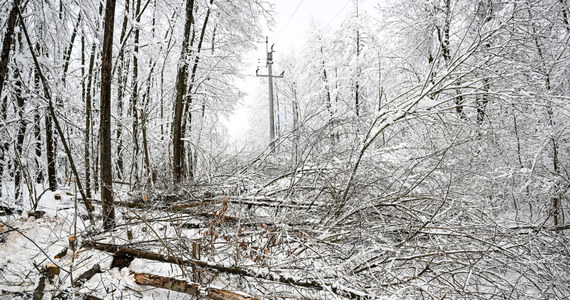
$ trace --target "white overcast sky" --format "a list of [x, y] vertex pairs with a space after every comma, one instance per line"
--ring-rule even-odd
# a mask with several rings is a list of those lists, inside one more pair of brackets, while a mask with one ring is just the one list
[[320, 24], [333, 26], [345, 16], [350, 10], [355, 0], [274, 0], [276, 11], [276, 27], [268, 35], [271, 41], [277, 42], [276, 47], [287, 49], [301, 46], [304, 41], [304, 37], [312, 20]]
[[[269, 38], [269, 44], [275, 44], [274, 48], [275, 52], [274, 57], [275, 62], [279, 60], [279, 55], [283, 55], [293, 51], [298, 54], [301, 50], [306, 39], [306, 34], [312, 22], [329, 27], [333, 30], [337, 28], [338, 24], [350, 13], [354, 6], [356, 0], [273, 0], [275, 7], [275, 26], [264, 34]], [[246, 77], [240, 85], [243, 90], [248, 94], [229, 119], [225, 123], [231, 136], [238, 143], [245, 141], [240, 141], [247, 133], [251, 126], [252, 115], [257, 113], [266, 116], [268, 112], [257, 112], [253, 101], [268, 101], [267, 97], [259, 98], [260, 90], [265, 88], [266, 83], [259, 78], [255, 78], [255, 70], [258, 65], [262, 66], [259, 73], [266, 74], [264, 58], [266, 57], [264, 38], [256, 49], [245, 59], [249, 66], [243, 72]], [[358, 0], [361, 9], [368, 9], [381, 0]], [[281, 72], [279, 66], [275, 63], [274, 68], [275, 73]]]

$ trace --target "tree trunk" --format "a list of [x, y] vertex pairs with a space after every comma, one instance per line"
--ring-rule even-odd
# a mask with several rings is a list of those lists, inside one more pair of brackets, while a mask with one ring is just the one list
[[131, 102], [131, 112], [133, 121], [132, 126], [133, 150], [131, 170], [131, 183], [134, 176], [134, 182], [138, 182], [138, 158], [140, 150], [138, 140], [139, 117], [138, 114], [138, 101], [139, 95], [138, 91], [139, 87], [138, 82], [138, 66], [139, 44], [139, 38], [140, 34], [139, 25], [141, 16], [140, 12], [141, 0], [137, 0], [135, 11], [136, 23], [134, 33], [133, 65], [132, 89]]
[[101, 81], [100, 112], [100, 169], [101, 191], [103, 226], [106, 230], [115, 227], [115, 216], [113, 199], [112, 180], [112, 156], [111, 133], [111, 108], [112, 54], [115, 7], [115, 0], [107, 0], [106, 3], [104, 23], [104, 34], [102, 54]]
[[184, 97], [187, 92], [186, 85], [188, 74], [188, 48], [190, 31], [193, 19], [194, 0], [186, 0], [186, 15], [183, 40], [176, 82], [176, 96], [172, 129], [173, 133], [173, 179], [176, 184], [181, 181], [183, 177], [182, 171], [183, 149], [183, 143], [182, 139], [183, 135], [182, 126], [182, 121], [184, 114]]
[[[361, 105], [360, 100], [360, 75], [361, 71], [359, 66], [360, 60], [361, 43], [360, 30], [359, 25], [357, 20], [356, 41], [356, 74], [354, 91], [355, 99], [355, 108], [356, 116], [360, 116], [360, 109]], [[356, 18], [359, 19], [359, 5], [358, 0], [356, 0]]]
[[65, 50], [63, 59], [64, 63], [62, 79], [62, 81], [65, 87], [66, 79], [67, 71], [68, 71], [71, 60], [71, 55], [76, 37], [77, 35], [77, 31], [80, 25], [81, 21], [81, 11], [78, 16], [77, 21], [72, 33], [68, 47]]
[[[24, 107], [25, 103], [22, 94], [22, 85], [20, 76], [17, 68], [14, 73], [16, 78], [16, 95], [15, 95], [17, 107], [17, 111], [20, 121], [17, 135], [17, 139], [15, 147], [16, 156], [15, 160], [19, 160], [23, 157], [22, 148], [25, 136], [26, 128], [26, 121], [24, 115]], [[21, 189], [22, 169], [26, 166], [20, 163], [14, 164], [15, 168], [14, 176], [15, 194], [15, 198], [17, 201], [20, 197]]]
[[[324, 54], [321, 38], [319, 36], [319, 41], [321, 44], [320, 49], [322, 72], [322, 78], [325, 90], [326, 108], [329, 114], [329, 124], [334, 128], [334, 113], [332, 105], [332, 99], [330, 89], [329, 79], [327, 74], [326, 69]], [[335, 135], [334, 132], [331, 136], [331, 142], [334, 146], [335, 142]]]
[[[2, 46], [2, 51], [0, 54], [0, 97], [1, 105], [0, 110], [3, 122], [7, 117], [7, 111], [8, 105], [7, 99], [2, 97], [2, 93], [5, 80], [8, 70], [8, 65], [10, 58], [10, 53], [13, 40], [13, 35], [15, 27], [17, 15], [17, 7], [19, 4], [19, 0], [14, 0], [12, 8], [9, 14]], [[2, 195], [3, 175], [6, 152], [8, 151], [8, 142], [6, 141], [0, 142], [0, 196]]]
[[[85, 161], [86, 167], [85, 171], [86, 181], [90, 183], [85, 187], [91, 194], [91, 171], [90, 159], [95, 153], [91, 150], [93, 146], [93, 137], [92, 133], [93, 127], [93, 123], [92, 106], [93, 108], [92, 98], [94, 71], [94, 65], [96, 53], [96, 45], [94, 42], [91, 47], [91, 51], [87, 73], [87, 84], [85, 94], [85, 108], [86, 116], [85, 125], [86, 129], [84, 138], [86, 142], [85, 147]], [[95, 184], [97, 184], [97, 180], [95, 177], [94, 180]], [[87, 153], [91, 151], [91, 156]], [[94, 175], [96, 176], [96, 171]]]
[[[451, 62], [450, 35], [451, 17], [451, 0], [445, 0], [445, 20], [442, 28], [437, 26], [437, 33], [438, 39], [440, 43], [441, 52], [446, 66], [450, 66]], [[456, 95], [454, 99], [455, 105], [455, 109], [457, 113], [461, 119], [466, 119], [466, 115], [464, 111], [464, 98], [461, 91], [459, 87], [460, 83], [456, 81], [455, 85], [457, 86], [456, 91]]]
[[87, 198], [92, 198], [91, 189], [91, 162], [90, 157], [91, 139], [90, 134], [91, 130], [92, 108], [91, 110], [92, 105], [90, 99], [87, 102], [87, 93], [92, 92], [87, 90], [85, 79], [86, 74], [85, 65], [85, 35], [83, 34], [81, 38], [81, 70], [82, 78], [81, 82], [82, 92], [82, 99], [85, 104], [85, 120], [84, 143], [84, 160], [85, 182], [85, 193]]
[[[130, 61], [128, 59], [125, 67], [125, 62], [123, 58], [124, 48], [121, 48], [117, 58], [118, 82], [118, 90], [116, 102], [117, 104], [117, 127], [116, 131], [117, 149], [117, 158], [116, 165], [117, 171], [116, 175], [119, 180], [123, 179], [124, 170], [123, 149], [122, 131], [123, 129], [122, 123], [123, 115], [123, 99], [125, 88], [125, 84], [128, 78], [128, 73]], [[129, 8], [129, 0], [125, 0], [124, 15], [122, 23], [120, 39], [121, 44], [123, 44], [126, 37]], [[126, 69], [126, 72], [122, 71]]]
[[563, 22], [565, 26], [567, 32], [570, 32], [570, 26], [569, 15], [569, 11], [566, 2], [566, 0], [559, 0], [560, 3], [562, 7], [561, 11], [562, 13], [563, 18]]
[[[215, 0], [210, 0], [210, 1], [205, 17], [197, 47], [194, 57], [194, 61], [191, 73], [189, 87], [188, 86], [187, 97], [185, 103], [184, 113], [187, 114], [187, 118], [183, 118], [182, 132], [182, 136], [184, 136], [184, 133], [187, 126], [192, 126], [192, 116], [190, 110], [193, 100], [192, 96], [193, 94], [193, 88], [195, 83], [197, 71], [200, 59], [200, 55], [204, 39], [206, 30], [211, 12], [210, 8]], [[188, 157], [188, 174], [190, 178], [194, 178], [193, 165], [193, 156], [190, 150]]]
[[145, 173], [147, 177], [147, 182], [153, 182], [149, 151], [148, 140], [147, 128], [148, 114], [148, 105], [150, 101], [150, 97], [152, 82], [152, 77], [155, 66], [154, 63], [150, 68], [149, 75], [147, 79], [147, 88], [145, 93], [142, 98], [142, 104], [143, 108], [141, 112], [141, 120], [142, 142], [144, 158]]
[[[550, 214], [553, 218], [554, 226], [558, 226], [561, 225], [564, 218], [564, 214], [562, 208], [563, 193], [561, 191], [561, 175], [558, 144], [555, 134], [551, 134], [550, 138], [552, 149], [552, 164], [554, 179], [554, 194], [552, 198], [551, 210]], [[544, 47], [540, 42], [537, 30], [531, 22], [530, 27], [533, 41], [535, 45], [538, 56], [540, 60], [541, 67], [539, 71], [544, 75], [544, 84], [548, 98], [552, 91], [552, 87], [550, 70], [547, 66]], [[554, 133], [556, 123], [554, 113], [552, 100], [549, 98], [546, 101], [546, 111], [548, 119], [549, 130]], [[529, 18], [531, 21], [533, 17], [530, 8], [527, 6]]]
[[[6, 101], [2, 97], [2, 92], [6, 76], [8, 72], [8, 65], [10, 58], [10, 54], [11, 48], [13, 41], [13, 36], [16, 22], [19, 0], [14, 0], [12, 8], [9, 14], [2, 46], [2, 51], [0, 55], [0, 99], [2, 99], [2, 113], [5, 114], [6, 112]], [[3, 115], [3, 119], [5, 119], [5, 115]]]
[[34, 140], [35, 158], [35, 164], [36, 168], [35, 172], [35, 182], [38, 184], [43, 183], [44, 177], [41, 163], [40, 162], [42, 155], [41, 129], [40, 119], [41, 119], [40, 115], [38, 112], [38, 108], [36, 105], [36, 111], [34, 114], [34, 134], [35, 142]]
[[[52, 118], [49, 112], [46, 111], [45, 119], [46, 149], [47, 168], [48, 174], [48, 178], [49, 188], [52, 192], [57, 190], [56, 158], [54, 146], [54, 142], [53, 129]], [[44, 96], [48, 97], [47, 95]]]

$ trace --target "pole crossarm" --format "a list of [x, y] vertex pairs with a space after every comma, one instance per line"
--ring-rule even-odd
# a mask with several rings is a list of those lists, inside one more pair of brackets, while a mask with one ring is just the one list
[[284, 72], [286, 71], [281, 71], [283, 72], [279, 75], [271, 75], [259, 74], [259, 69], [257, 69], [256, 72], [256, 77], [262, 77], [266, 78], [270, 77], [275, 78], [284, 78]]

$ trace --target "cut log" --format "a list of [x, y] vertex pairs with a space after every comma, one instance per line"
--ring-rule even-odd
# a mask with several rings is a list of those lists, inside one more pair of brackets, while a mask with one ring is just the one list
[[76, 243], [76, 237], [73, 235], [72, 235], [68, 237], [69, 248], [71, 251], [75, 251]]
[[57, 265], [49, 263], [45, 266], [44, 272], [45, 274], [50, 283], [53, 283], [56, 276], [58, 276], [60, 273], [60, 269]]
[[197, 284], [189, 283], [185, 281], [167, 277], [145, 273], [134, 273], [135, 283], [142, 285], [147, 285], [157, 287], [174, 291], [195, 296], [199, 296], [199, 285]]
[[95, 275], [102, 272], [100, 268], [99, 264], [95, 264], [94, 266], [82, 274], [73, 281], [72, 286], [75, 287], [81, 287], [84, 283], [88, 281]]

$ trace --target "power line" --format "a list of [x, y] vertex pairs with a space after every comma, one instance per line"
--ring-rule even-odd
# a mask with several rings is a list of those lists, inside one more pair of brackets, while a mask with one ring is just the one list
[[339, 10], [335, 16], [325, 25], [325, 29], [326, 28], [338, 17], [341, 12], [345, 10], [345, 9], [351, 1], [352, 0], [347, 0], [343, 7]]
[[286, 24], [280, 33], [277, 39], [276, 38], [276, 43], [277, 43], [284, 32], [292, 19], [296, 13], [303, 2], [305, 0], [300, 0], [299, 4], [298, 4], [293, 13], [288, 20]]

